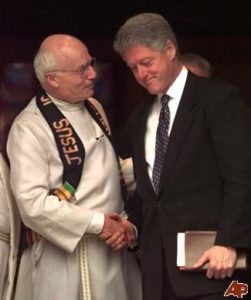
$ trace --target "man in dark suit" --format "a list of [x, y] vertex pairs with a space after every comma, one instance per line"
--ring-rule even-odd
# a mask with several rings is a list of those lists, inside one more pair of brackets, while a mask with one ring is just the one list
[[[210, 300], [225, 299], [224, 292], [239, 273], [234, 272], [238, 250], [249, 248], [251, 230], [250, 225], [251, 177], [251, 138], [247, 111], [238, 91], [234, 86], [212, 79], [198, 77], [187, 71], [179, 59], [178, 46], [173, 30], [164, 18], [158, 14], [142, 13], [127, 20], [118, 31], [114, 44], [115, 51], [119, 53], [132, 71], [135, 78], [153, 97], [138, 108], [130, 121], [120, 150], [122, 155], [133, 158], [135, 178], [137, 184], [135, 197], [128, 206], [129, 218], [137, 227], [139, 236], [141, 262], [143, 278], [143, 300], [197, 299]], [[177, 233], [188, 230], [212, 230], [217, 232], [214, 246], [207, 250], [194, 266], [197, 270], [208, 262], [208, 267], [206, 272], [196, 270], [192, 271], [180, 270], [176, 265], [176, 253]]]

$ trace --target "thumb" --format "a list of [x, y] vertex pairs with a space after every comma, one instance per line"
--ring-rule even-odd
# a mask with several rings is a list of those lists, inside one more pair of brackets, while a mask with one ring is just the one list
[[118, 214], [114, 213], [111, 213], [107, 215], [113, 220], [116, 221], [120, 221], [121, 219], [121, 218]]
[[205, 252], [204, 253], [192, 267], [193, 268], [200, 268], [205, 264], [209, 262], [209, 256], [207, 251]]

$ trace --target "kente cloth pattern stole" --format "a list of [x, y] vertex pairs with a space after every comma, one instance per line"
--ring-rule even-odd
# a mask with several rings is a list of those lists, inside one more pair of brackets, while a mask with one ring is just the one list
[[168, 105], [170, 98], [168, 95], [164, 94], [161, 99], [162, 105], [159, 117], [159, 121], [157, 129], [156, 137], [155, 156], [152, 178], [153, 182], [153, 186], [156, 193], [157, 195], [159, 192], [159, 184], [164, 160], [167, 147], [169, 138], [168, 133], [169, 126], [170, 122], [170, 111]]

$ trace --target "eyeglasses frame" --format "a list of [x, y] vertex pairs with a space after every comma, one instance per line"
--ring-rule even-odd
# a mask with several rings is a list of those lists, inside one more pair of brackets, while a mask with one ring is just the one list
[[96, 57], [92, 57], [90, 61], [84, 65], [83, 65], [77, 69], [76, 70], [66, 69], [55, 69], [46, 71], [49, 73], [50, 72], [67, 72], [78, 73], [82, 76], [87, 72], [90, 67], [95, 68], [96, 62]]

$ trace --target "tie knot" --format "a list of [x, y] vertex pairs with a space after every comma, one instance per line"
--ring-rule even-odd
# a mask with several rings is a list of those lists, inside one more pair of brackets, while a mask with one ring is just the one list
[[170, 99], [170, 97], [166, 94], [164, 94], [161, 98], [162, 105], [163, 104], [168, 104], [168, 103]]
[[165, 94], [161, 97], [161, 101], [162, 109], [166, 110], [167, 108], [168, 110], [168, 105], [170, 98], [167, 94]]

